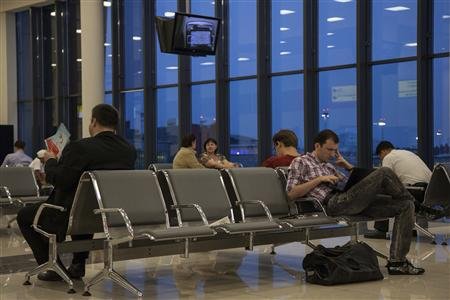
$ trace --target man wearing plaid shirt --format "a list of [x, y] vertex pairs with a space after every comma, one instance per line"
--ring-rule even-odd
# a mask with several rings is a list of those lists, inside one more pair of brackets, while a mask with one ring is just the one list
[[[328, 214], [332, 216], [353, 215], [362, 215], [376, 218], [395, 217], [394, 226], [390, 249], [390, 257], [387, 266], [390, 275], [419, 275], [424, 273], [424, 269], [413, 266], [405, 257], [409, 251], [411, 239], [411, 234], [414, 224], [414, 198], [406, 189], [391, 169], [382, 167], [373, 172], [345, 192], [338, 192], [333, 188], [339, 181], [346, 180], [346, 176], [337, 170], [336, 166], [350, 170], [354, 167], [342, 157], [338, 149], [339, 139], [335, 132], [327, 129], [320, 132], [314, 140], [314, 151], [294, 159], [290, 165], [287, 186], [288, 198], [293, 199], [304, 197], [311, 197], [321, 202], [325, 207]], [[376, 197], [377, 193], [392, 196], [388, 198]], [[332, 158], [336, 159], [334, 165], [329, 162]]]

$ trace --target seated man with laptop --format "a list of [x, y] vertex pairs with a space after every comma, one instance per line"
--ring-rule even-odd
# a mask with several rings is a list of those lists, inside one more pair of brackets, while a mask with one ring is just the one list
[[[353, 179], [340, 191], [336, 188], [336, 184], [347, 180], [347, 176], [338, 171], [336, 167], [341, 167], [350, 171], [355, 168], [341, 156], [338, 150], [339, 137], [332, 131], [328, 129], [319, 132], [314, 141], [314, 151], [294, 159], [290, 165], [287, 186], [288, 198], [293, 199], [301, 197], [311, 197], [321, 202], [330, 216], [350, 216], [361, 215], [376, 218], [395, 217], [393, 235], [390, 250], [389, 260], [387, 267], [390, 275], [419, 275], [424, 273], [424, 269], [413, 266], [406, 258], [411, 242], [411, 234], [414, 223], [414, 198], [406, 189], [391, 169], [387, 168], [376, 169], [361, 177], [360, 171], [354, 172]], [[390, 197], [376, 197], [377, 193], [392, 196]], [[334, 165], [329, 162], [336, 157]]]

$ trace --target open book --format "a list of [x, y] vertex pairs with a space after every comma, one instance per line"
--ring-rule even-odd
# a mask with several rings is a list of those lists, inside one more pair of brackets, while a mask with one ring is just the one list
[[64, 148], [67, 144], [69, 142], [70, 134], [67, 129], [64, 125], [65, 124], [61, 123], [58, 128], [56, 133], [53, 135], [45, 139], [45, 143], [48, 151], [52, 152], [53, 153], [59, 158]]

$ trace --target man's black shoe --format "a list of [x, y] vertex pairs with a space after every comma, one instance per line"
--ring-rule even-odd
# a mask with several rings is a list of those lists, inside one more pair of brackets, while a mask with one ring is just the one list
[[37, 277], [39, 280], [44, 281], [61, 281], [62, 279], [62, 277], [54, 271], [50, 270], [47, 270], [47, 271], [39, 273]]
[[367, 232], [364, 235], [365, 238], [374, 239], [387, 239], [386, 232], [384, 232], [377, 230], [371, 230]]
[[424, 273], [426, 271], [422, 268], [416, 267], [411, 264], [408, 260], [403, 261], [405, 262], [389, 262], [386, 266], [390, 275], [420, 275]]
[[85, 276], [85, 264], [83, 263], [72, 263], [68, 269], [68, 274], [70, 278], [75, 279], [80, 279]]

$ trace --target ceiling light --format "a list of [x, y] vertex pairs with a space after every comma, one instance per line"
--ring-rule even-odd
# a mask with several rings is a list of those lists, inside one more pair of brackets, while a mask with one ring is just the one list
[[286, 44], [287, 42], [283, 40], [279, 42], [281, 43], [279, 44]]
[[236, 60], [241, 61], [248, 61], [251, 59], [247, 57], [240, 57]]
[[287, 31], [291, 29], [287, 27], [280, 27], [280, 31]]
[[336, 22], [345, 20], [345, 18], [341, 17], [329, 17], [331, 18], [327, 18], [327, 22]]
[[352, 0], [334, 0], [334, 2], [345, 3], [352, 2]]
[[393, 7], [388, 7], [383, 10], [389, 11], [396, 12], [402, 11], [409, 10], [411, 9], [409, 7], [401, 6], [395, 6]]
[[56, 12], [54, 11], [53, 11], [49, 14], [53, 17], [57, 16], [56, 15]]
[[408, 43], [404, 44], [404, 46], [409, 47], [417, 47], [417, 43], [415, 42], [410, 42], [412, 43]]
[[111, 7], [111, 2], [109, 1], [103, 1], [103, 6], [106, 7]]
[[296, 12], [292, 10], [282, 9], [279, 11], [280, 15], [287, 15], [295, 13]]
[[450, 19], [450, 15], [444, 15], [443, 14], [442, 19]]
[[140, 41], [141, 39], [141, 37], [139, 36], [134, 36], [131, 38], [135, 41]]
[[327, 48], [330, 49], [335, 47], [335, 45], [327, 45]]
[[282, 51], [281, 53], [280, 51], [280, 55], [288, 55], [292, 53], [289, 51]]
[[81, 34], [82, 30], [80, 29], [76, 29], [76, 33]]
[[325, 34], [328, 36], [332, 36], [335, 34], [333, 32], [329, 32]]
[[52, 63], [51, 65], [52, 67], [56, 67], [58, 65], [56, 63]]
[[214, 62], [204, 62], [200, 63], [200, 65], [205, 66], [214, 65]]
[[112, 54], [108, 54], [108, 57], [112, 57]]
[[164, 14], [165, 17], [174, 17], [175, 16], [175, 12], [166, 11]]
[[105, 48], [106, 47], [111, 46], [111, 44], [109, 43], [104, 43]]
[[83, 59], [79, 58], [75, 60], [78, 62], [82, 62], [82, 60]]
[[165, 68], [168, 70], [176, 70], [179, 68], [176, 66], [169, 66]]

